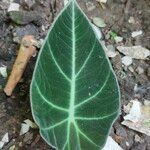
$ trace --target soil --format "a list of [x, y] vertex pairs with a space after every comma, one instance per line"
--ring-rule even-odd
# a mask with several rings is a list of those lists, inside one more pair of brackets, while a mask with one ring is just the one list
[[[111, 44], [116, 48], [117, 44], [111, 39], [108, 39], [106, 35], [110, 30], [115, 32], [123, 38], [121, 45], [131, 46], [136, 45], [140, 45], [146, 48], [150, 49], [150, 23], [149, 19], [150, 13], [150, 0], [108, 0], [104, 10], [96, 0], [78, 0], [79, 4], [89, 18], [96, 17], [100, 17], [104, 19], [107, 26], [102, 29], [103, 37], [107, 45]], [[7, 11], [9, 4], [9, 0], [0, 0], [0, 65], [6, 65], [9, 75], [16, 57], [19, 46], [19, 42], [23, 35], [31, 33], [39, 40], [44, 39], [47, 33], [47, 31], [53, 21], [63, 7], [63, 4], [61, 0], [35, 0], [34, 5], [28, 4], [23, 0], [13, 0], [21, 5], [22, 10], [30, 12], [30, 15], [25, 15], [24, 20], [21, 20], [20, 23], [15, 23]], [[43, 140], [40, 136], [38, 129], [30, 129], [29, 132], [21, 136], [19, 136], [21, 125], [25, 119], [33, 120], [31, 112], [29, 97], [29, 88], [37, 56], [30, 60], [22, 78], [22, 79], [15, 89], [12, 96], [8, 97], [4, 94], [3, 89], [6, 83], [7, 79], [0, 76], [0, 139], [2, 139], [3, 135], [8, 132], [9, 134], [9, 142], [4, 145], [3, 150], [8, 150], [11, 146], [15, 145], [16, 149], [21, 150], [49, 150], [51, 149]], [[110, 59], [119, 81], [122, 96], [121, 101], [122, 109], [119, 117], [114, 124], [111, 130], [110, 134], [117, 143], [125, 150], [150, 150], [150, 138], [148, 136], [132, 130], [120, 124], [122, 123], [124, 114], [123, 106], [128, 104], [132, 100], [137, 98], [142, 104], [144, 100], [150, 100], [150, 81], [149, 83], [150, 75], [150, 60], [134, 60], [130, 68], [123, 66], [121, 62], [121, 58], [122, 54], [118, 53], [116, 57]], [[143, 35], [135, 38], [131, 38], [131, 33], [138, 30], [143, 30]], [[86, 7], [91, 2], [95, 8], [91, 10]], [[144, 71], [140, 74], [136, 71], [138, 67], [141, 67]], [[132, 24], [128, 21], [131, 17], [135, 19]], [[138, 90], [134, 91], [135, 84], [138, 86]], [[38, 16], [38, 21], [34, 15]]]

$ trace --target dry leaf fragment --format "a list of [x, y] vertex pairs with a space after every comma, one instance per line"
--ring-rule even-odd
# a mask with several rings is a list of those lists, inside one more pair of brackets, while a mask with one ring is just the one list
[[103, 19], [99, 17], [95, 17], [93, 19], [93, 23], [98, 27], [102, 27], [100, 28], [106, 27], [106, 25]]
[[119, 51], [120, 52], [127, 56], [130, 56], [131, 58], [138, 59], [146, 59], [149, 55], [150, 57], [150, 51], [147, 49], [141, 46], [134, 46], [130, 47], [118, 46], [117, 48]]

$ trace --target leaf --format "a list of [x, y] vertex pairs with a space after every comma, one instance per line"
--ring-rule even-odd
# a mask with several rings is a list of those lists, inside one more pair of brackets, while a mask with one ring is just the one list
[[119, 109], [119, 88], [113, 71], [101, 45], [94, 32], [90, 23], [87, 18], [74, 0], [71, 0], [58, 17], [52, 26], [48, 34], [44, 44], [39, 54], [32, 80], [31, 89], [31, 101], [32, 111], [34, 119], [39, 126], [41, 135], [49, 145], [59, 150], [99, 150], [105, 143], [110, 128], [113, 122], [118, 115]]

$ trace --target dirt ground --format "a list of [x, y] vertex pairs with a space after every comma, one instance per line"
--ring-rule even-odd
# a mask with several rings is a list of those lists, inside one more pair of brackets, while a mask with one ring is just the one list
[[[117, 44], [111, 39], [106, 36], [109, 30], [113, 31], [122, 37], [123, 37], [123, 41], [119, 45], [131, 46], [136, 45], [140, 45], [146, 48], [150, 49], [150, 22], [149, 18], [150, 14], [150, 0], [109, 0], [105, 6], [105, 9], [100, 6], [96, 0], [78, 0], [79, 4], [89, 18], [90, 20], [94, 17], [100, 17], [104, 19], [107, 26], [102, 29], [103, 39], [107, 45], [112, 44], [116, 49]], [[63, 6], [63, 2], [60, 0], [35, 0], [35, 2], [32, 6], [24, 2], [24, 0], [13, 0], [20, 4], [23, 10], [30, 12], [24, 15], [24, 19], [19, 23], [12, 21], [12, 17], [7, 11], [10, 1], [8, 0], [0, 0], [0, 65], [6, 65], [9, 74], [17, 54], [19, 46], [19, 42], [23, 35], [31, 33], [39, 40], [45, 38], [48, 29], [55, 18]], [[22, 122], [26, 119], [32, 120], [29, 98], [29, 88], [35, 63], [37, 57], [31, 59], [20, 82], [17, 86], [11, 97], [6, 96], [3, 91], [3, 87], [5, 86], [7, 79], [0, 76], [0, 140], [4, 134], [8, 132], [9, 136], [9, 142], [4, 145], [3, 150], [8, 150], [11, 146], [15, 145], [16, 149], [21, 150], [49, 150], [51, 149], [42, 139], [39, 134], [38, 129], [31, 129], [25, 134], [21, 136], [19, 135]], [[120, 85], [122, 98], [121, 99], [122, 108], [121, 113], [118, 119], [114, 124], [111, 130], [110, 134], [117, 143], [125, 150], [150, 150], [150, 137], [130, 129], [122, 125], [123, 117], [125, 114], [123, 106], [128, 104], [132, 100], [137, 98], [142, 104], [144, 100], [150, 100], [150, 60], [134, 60], [130, 68], [123, 66], [121, 60], [122, 54], [118, 53], [116, 57], [110, 59], [117, 76]], [[132, 31], [143, 30], [143, 35], [135, 38], [131, 38]], [[95, 9], [89, 10], [87, 6], [91, 1]], [[139, 67], [144, 70], [141, 74], [137, 69]], [[133, 23], [129, 23], [129, 19], [134, 18]], [[135, 85], [137, 84], [138, 90], [134, 90]]]

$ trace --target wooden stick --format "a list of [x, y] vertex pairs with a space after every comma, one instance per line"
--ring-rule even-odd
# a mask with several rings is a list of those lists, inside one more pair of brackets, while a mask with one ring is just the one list
[[32, 35], [26, 35], [22, 40], [21, 45], [19, 50], [18, 55], [14, 64], [13, 67], [12, 71], [10, 75], [7, 83], [4, 89], [4, 93], [5, 92], [7, 96], [11, 96], [13, 91], [17, 84], [20, 80], [22, 76], [28, 62], [31, 57], [32, 56], [36, 53], [36, 49], [35, 44], [36, 46], [36, 41]]

